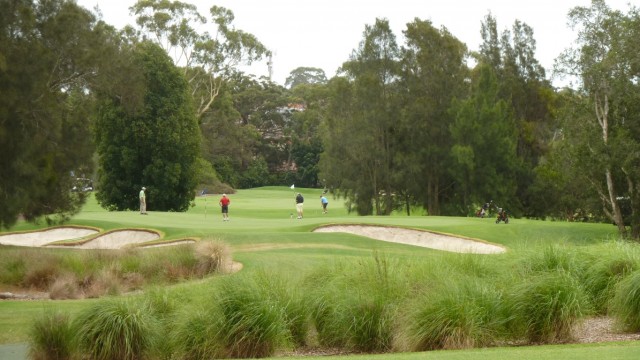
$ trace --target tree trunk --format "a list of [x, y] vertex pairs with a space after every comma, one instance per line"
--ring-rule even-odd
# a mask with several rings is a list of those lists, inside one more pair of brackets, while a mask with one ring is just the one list
[[631, 237], [634, 241], [640, 239], [640, 211], [638, 211], [640, 204], [640, 194], [636, 191], [636, 187], [634, 182], [629, 173], [623, 168], [623, 172], [625, 173], [627, 179], [628, 191], [630, 197], [631, 219], [630, 218], [631, 226]]
[[626, 229], [619, 204], [617, 198], [613, 182], [613, 179], [610, 168], [607, 168], [605, 174], [606, 172], [606, 179], [608, 192], [609, 196], [609, 200], [611, 204], [613, 220], [617, 227], [619, 232], [622, 237], [626, 237], [627, 235]]
[[[613, 177], [609, 164], [605, 170], [606, 181], [609, 199], [611, 206], [613, 220], [618, 228], [619, 233], [622, 237], [626, 237], [627, 233], [615, 190]], [[608, 113], [609, 109], [608, 98], [606, 94], [602, 97], [602, 102], [601, 104], [600, 99], [596, 93], [595, 100], [595, 112], [597, 121], [601, 128], [604, 146], [608, 147], [608, 132], [609, 128], [608, 119]]]

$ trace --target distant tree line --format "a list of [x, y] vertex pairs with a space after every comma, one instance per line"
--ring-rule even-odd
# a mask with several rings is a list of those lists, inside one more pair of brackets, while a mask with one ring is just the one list
[[567, 75], [576, 81], [571, 88], [555, 89], [535, 56], [536, 45], [533, 28], [519, 21], [501, 32], [496, 19], [489, 13], [480, 25], [482, 44], [474, 53], [445, 28], [417, 18], [406, 25], [401, 43], [385, 18], [366, 26], [362, 38], [336, 75], [329, 80], [321, 69], [306, 67], [293, 69], [284, 86], [240, 72], [237, 66], [263, 60], [271, 53], [255, 36], [234, 27], [232, 11], [213, 5], [205, 17], [193, 5], [177, 1], [139, 0], [130, 8], [137, 24], [117, 30], [71, 0], [0, 0], [3, 10], [0, 16], [0, 148], [2, 153], [0, 226], [11, 227], [20, 216], [32, 221], [45, 215], [51, 221], [64, 221], [83, 205], [85, 193], [69, 191], [76, 177], [94, 178], [99, 203], [112, 210], [135, 209], [139, 187], [146, 186], [155, 210], [186, 211], [198, 190], [222, 191], [268, 185], [290, 185], [328, 188], [359, 214], [426, 213], [433, 215], [471, 215], [482, 203], [492, 200], [515, 216], [613, 222], [623, 235], [640, 238], [639, 147], [640, 12], [633, 6], [625, 13], [610, 9], [603, 0], [593, 0], [589, 7], [574, 7], [568, 17], [577, 34], [576, 44], [558, 57], [554, 76]]

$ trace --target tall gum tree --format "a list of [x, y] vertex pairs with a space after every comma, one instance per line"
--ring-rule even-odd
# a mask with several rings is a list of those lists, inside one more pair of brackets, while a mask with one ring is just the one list
[[450, 173], [455, 181], [454, 203], [459, 204], [456, 209], [459, 215], [468, 215], [475, 210], [474, 206], [487, 201], [486, 194], [494, 194], [493, 200], [502, 207], [511, 207], [515, 202], [516, 183], [512, 175], [518, 165], [516, 154], [516, 129], [511, 108], [505, 100], [501, 99], [498, 94], [499, 85], [492, 68], [487, 64], [477, 66], [477, 74], [472, 83], [471, 98], [455, 101], [451, 109], [454, 119], [449, 128], [452, 136]]
[[402, 110], [399, 117], [400, 151], [396, 153], [397, 170], [394, 174], [403, 180], [406, 197], [405, 206], [409, 214], [411, 199], [425, 207], [430, 215], [437, 215], [441, 213], [440, 205], [450, 181], [448, 170], [451, 159], [448, 152], [451, 145], [449, 127], [452, 122], [452, 117], [449, 111], [454, 98], [466, 97], [466, 88], [465, 81], [468, 77], [468, 69], [466, 65], [467, 47], [444, 28], [437, 29], [428, 21], [415, 19], [404, 32], [406, 42], [401, 51], [402, 55], [400, 80], [402, 91]]
[[639, 76], [637, 44], [638, 26], [638, 9], [633, 9], [626, 15], [621, 12], [610, 9], [603, 0], [593, 0], [590, 7], [575, 7], [569, 13], [569, 20], [572, 27], [577, 30], [576, 47], [567, 49], [557, 60], [556, 72], [577, 77], [580, 81], [579, 90], [583, 104], [590, 109], [588, 118], [568, 119], [575, 122], [586, 121], [582, 128], [590, 132], [585, 135], [580, 148], [585, 149], [579, 156], [592, 159], [582, 170], [589, 174], [590, 183], [599, 195], [603, 205], [603, 210], [616, 225], [621, 236], [625, 237], [628, 235], [620, 203], [622, 199], [628, 198], [631, 202], [632, 216], [632, 237], [637, 238], [640, 234], [640, 175], [636, 169], [640, 163], [640, 134], [637, 130], [637, 101], [639, 92], [638, 81]]
[[[499, 86], [498, 94], [512, 109], [517, 131], [516, 156], [521, 160], [519, 168], [515, 169], [513, 175], [517, 181], [517, 201], [513, 209], [528, 216], [537, 215], [535, 209], [539, 195], [533, 189], [534, 170], [546, 153], [552, 136], [551, 125], [554, 119], [552, 112], [553, 108], [554, 92], [549, 82], [545, 77], [545, 71], [535, 57], [536, 45], [533, 29], [517, 19], [511, 28], [498, 33], [497, 20], [489, 13], [482, 22], [481, 33], [483, 41], [477, 56], [479, 63], [490, 66], [496, 75]], [[495, 198], [494, 191], [483, 195], [487, 198]]]
[[195, 5], [178, 1], [158, 0], [138, 0], [130, 9], [135, 16], [142, 36], [159, 44], [174, 60], [176, 64], [182, 68], [188, 80], [199, 119], [208, 111], [219, 94], [223, 83], [234, 71], [238, 64], [249, 64], [262, 58], [270, 53], [262, 43], [253, 35], [233, 27], [234, 13], [226, 8], [214, 5], [209, 9], [211, 21], [199, 13]]
[[[352, 83], [349, 94], [351, 98], [349, 116], [342, 113], [333, 118], [335, 128], [325, 142], [347, 142], [347, 147], [328, 146], [324, 154], [324, 168], [321, 174], [333, 187], [342, 189], [355, 204], [359, 214], [366, 215], [374, 212], [379, 215], [389, 215], [393, 209], [393, 159], [396, 146], [396, 122], [398, 114], [397, 87], [399, 52], [395, 37], [386, 19], [376, 19], [375, 25], [366, 25], [360, 45], [352, 54], [349, 61], [345, 62], [342, 67], [347, 79]], [[330, 168], [343, 167], [338, 171], [330, 171]], [[345, 99], [334, 99], [337, 103], [343, 103]], [[339, 178], [339, 174], [350, 175]], [[334, 152], [339, 149], [344, 151]]]

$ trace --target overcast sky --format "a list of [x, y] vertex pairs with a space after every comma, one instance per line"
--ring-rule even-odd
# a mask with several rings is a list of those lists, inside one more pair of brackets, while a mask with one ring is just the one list
[[[510, 29], [517, 18], [533, 28], [537, 47], [536, 57], [550, 76], [554, 60], [564, 49], [571, 46], [576, 34], [567, 26], [567, 12], [575, 6], [590, 6], [591, 0], [182, 0], [197, 6], [201, 14], [208, 16], [211, 5], [223, 6], [235, 14], [234, 24], [236, 28], [253, 34], [268, 48], [273, 51], [273, 80], [282, 85], [292, 69], [303, 66], [321, 68], [330, 79], [362, 40], [365, 24], [374, 24], [376, 18], [387, 18], [397, 37], [398, 45], [403, 43], [402, 31], [416, 18], [430, 21], [437, 27], [444, 26], [471, 50], [477, 50], [481, 41], [480, 30], [482, 20], [490, 12], [496, 18], [499, 32]], [[79, 5], [92, 9], [97, 5], [103, 14], [104, 20], [118, 28], [135, 23], [128, 10], [136, 0], [76, 0]], [[606, 0], [608, 6], [628, 12], [630, 3], [638, 5], [639, 0]], [[269, 74], [265, 62], [244, 70], [260, 76]]]

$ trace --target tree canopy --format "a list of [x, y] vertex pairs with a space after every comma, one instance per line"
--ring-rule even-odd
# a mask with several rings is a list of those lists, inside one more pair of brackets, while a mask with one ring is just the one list
[[123, 93], [116, 91], [101, 95], [96, 124], [96, 140], [99, 157], [99, 191], [95, 196], [104, 207], [115, 210], [136, 209], [138, 204], [138, 192], [142, 186], [147, 187], [148, 209], [164, 211], [183, 211], [188, 208], [195, 195], [197, 167], [200, 153], [200, 132], [185, 78], [166, 53], [158, 46], [149, 42], [135, 43], [131, 49], [134, 68], [140, 75], [141, 102], [131, 109], [122, 104]]
[[0, 227], [10, 227], [21, 217], [31, 221], [44, 217], [51, 221], [64, 220], [78, 210], [87, 194], [70, 191], [76, 178], [95, 177], [97, 198], [103, 206], [114, 210], [135, 209], [139, 187], [147, 186], [150, 210], [187, 210], [198, 185], [214, 184], [225, 189], [272, 185], [321, 186], [346, 199], [351, 209], [363, 215], [421, 211], [433, 215], [471, 215], [482, 203], [493, 200], [517, 216], [613, 221], [622, 235], [640, 238], [640, 128], [637, 120], [640, 113], [639, 9], [633, 7], [626, 13], [610, 9], [603, 0], [572, 9], [568, 19], [577, 32], [577, 41], [557, 59], [556, 73], [579, 78], [573, 89], [554, 89], [535, 56], [536, 44], [533, 28], [518, 20], [502, 31], [496, 18], [488, 14], [480, 26], [481, 46], [471, 54], [465, 45], [445, 28], [417, 18], [406, 25], [401, 44], [385, 18], [364, 27], [361, 41], [333, 78], [328, 79], [322, 69], [301, 66], [292, 70], [284, 86], [240, 72], [237, 65], [259, 61], [271, 53], [255, 36], [235, 28], [233, 11], [214, 5], [204, 17], [194, 5], [180, 1], [139, 0], [130, 8], [138, 26], [116, 30], [70, 0], [0, 0], [0, 90], [0, 167]]
[[[86, 91], [93, 81], [96, 70], [101, 64], [101, 53], [111, 30], [97, 21], [91, 13], [70, 1], [59, 0], [39, 1], [21, 0], [17, 1], [1, 0], [0, 27], [0, 107], [0, 182], [0, 227], [10, 227], [21, 216], [31, 221], [43, 216], [59, 214], [58, 220], [62, 220], [77, 211], [82, 204], [84, 194], [70, 192], [75, 178], [92, 174], [93, 149], [88, 118], [91, 113]], [[55, 221], [55, 216], [48, 219]]]

